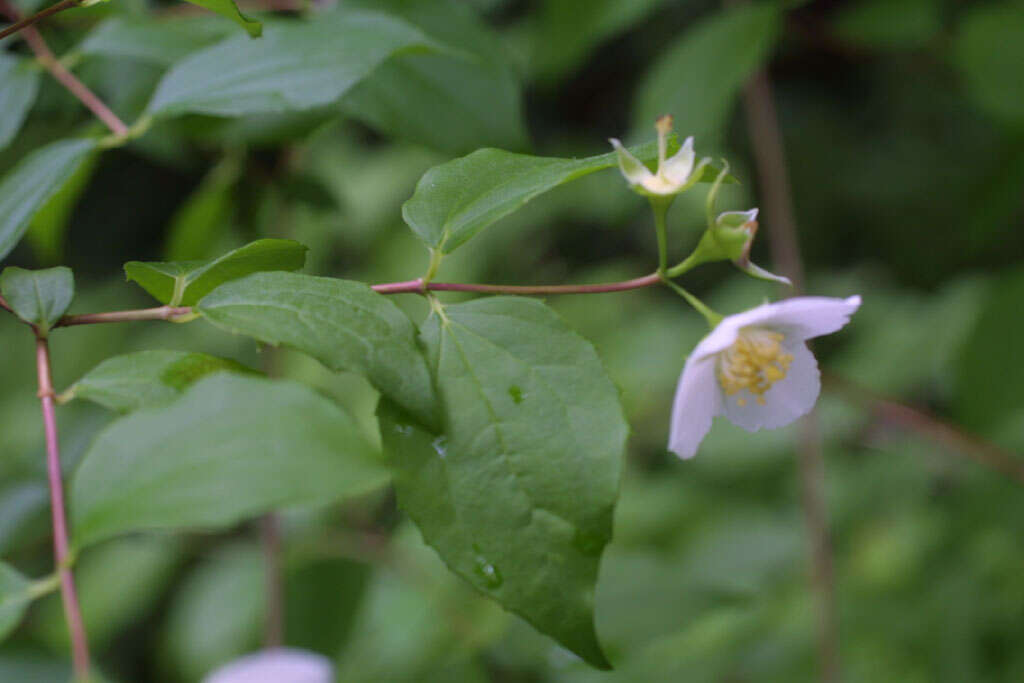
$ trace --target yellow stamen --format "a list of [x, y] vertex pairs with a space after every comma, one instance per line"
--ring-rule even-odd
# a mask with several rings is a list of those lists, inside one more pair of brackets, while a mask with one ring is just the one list
[[[733, 345], [720, 353], [718, 367], [718, 377], [720, 385], [727, 396], [732, 396], [745, 389], [753, 394], [759, 406], [765, 404], [764, 394], [776, 383], [784, 378], [793, 360], [793, 355], [784, 351], [782, 344], [784, 334], [759, 328], [747, 328], [740, 331]], [[746, 405], [746, 400], [741, 396], [736, 398], [737, 405], [742, 407]]]

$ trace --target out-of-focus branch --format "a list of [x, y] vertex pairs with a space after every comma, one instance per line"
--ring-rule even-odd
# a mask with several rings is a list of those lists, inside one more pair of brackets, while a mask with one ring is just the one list
[[932, 415], [925, 411], [905, 404], [884, 396], [833, 373], [825, 372], [823, 376], [825, 389], [868, 408], [883, 421], [896, 425], [929, 439], [949, 451], [961, 454], [981, 465], [1006, 476], [1024, 485], [1024, 459], [996, 445], [982, 439], [949, 422]]
[[[762, 70], [753, 76], [743, 89], [743, 102], [760, 188], [761, 206], [769, 238], [773, 261], [776, 271], [790, 278], [793, 285], [791, 292], [798, 295], [803, 292], [805, 282], [784, 148], [770, 82], [767, 73]], [[809, 535], [811, 575], [817, 597], [818, 617], [818, 640], [821, 680], [825, 683], [838, 683], [841, 679], [839, 648], [839, 630], [832, 551], [825, 494], [825, 474], [817, 414], [813, 411], [801, 420], [797, 452], [803, 514]]]
[[[110, 108], [59, 61], [35, 27], [31, 25], [25, 25], [22, 34], [39, 61], [53, 76], [60, 83], [79, 100], [102, 122], [116, 135], [126, 135], [130, 130]], [[0, 0], [0, 11], [17, 23], [21, 18], [17, 9], [6, 0]]]
[[4, 38], [19, 31], [31, 26], [41, 20], [58, 12], [75, 7], [79, 5], [80, 0], [61, 0], [61, 1], [29, 17], [15, 21], [9, 26], [0, 31], [0, 39]]

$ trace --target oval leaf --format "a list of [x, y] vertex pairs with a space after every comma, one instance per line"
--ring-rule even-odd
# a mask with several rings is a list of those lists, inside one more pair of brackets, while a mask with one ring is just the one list
[[5, 563], [0, 562], [0, 641], [6, 638], [18, 625], [32, 599], [30, 594], [31, 582], [21, 574]]
[[647, 132], [659, 116], [670, 113], [674, 116], [676, 128], [683, 135], [695, 135], [698, 143], [707, 144], [718, 137], [727, 121], [730, 110], [743, 85], [754, 71], [765, 62], [774, 46], [779, 27], [779, 10], [777, 3], [765, 2], [725, 10], [698, 24], [686, 33], [658, 59], [643, 81], [638, 91], [634, 108], [633, 129], [637, 134]]
[[68, 181], [95, 146], [95, 141], [86, 139], [74, 139], [55, 142], [35, 151], [19, 163], [0, 183], [0, 259], [5, 258], [21, 239], [31, 219], [42, 205]]
[[144, 409], [116, 421], [100, 433], [73, 476], [71, 512], [76, 548], [127, 532], [145, 529], [219, 528], [269, 510], [292, 505], [328, 503], [365, 492], [386, 482], [387, 476], [373, 447], [366, 442], [354, 420], [335, 404], [302, 384], [222, 373], [205, 378], [189, 388], [179, 400], [167, 406]]
[[159, 301], [170, 306], [191, 306], [223, 283], [262, 271], [291, 271], [301, 269], [305, 263], [307, 247], [296, 241], [277, 239], [261, 239], [210, 261], [146, 262], [131, 261], [124, 265], [127, 280], [136, 282]]
[[616, 388], [606, 375], [594, 349], [540, 302], [512, 297], [500, 297], [445, 307], [443, 319], [432, 315], [423, 329], [442, 404], [445, 432], [437, 435], [419, 426], [387, 403], [379, 409], [385, 447], [392, 463], [399, 502], [419, 526], [425, 539], [457, 574], [595, 666], [608, 668], [593, 626], [593, 597], [602, 550], [610, 539], [627, 432]]
[[[618, 161], [614, 152], [581, 159], [540, 157], [513, 153], [497, 149], [484, 149], [429, 169], [418, 182], [414, 195], [403, 206], [404, 220], [428, 247], [449, 253], [488, 226], [517, 210], [532, 199], [560, 185], [588, 174], [615, 166]], [[631, 148], [632, 153], [646, 163], [657, 158], [657, 148], [653, 142]], [[700, 182], [713, 182], [718, 172], [708, 165]]]
[[0, 111], [4, 112], [0, 120], [0, 148], [5, 147], [19, 130], [36, 97], [42, 72], [33, 60], [15, 56], [7, 52], [0, 52]]
[[377, 12], [345, 10], [318, 13], [312, 20], [283, 20], [267, 24], [264, 37], [259, 42], [240, 36], [198, 52], [180, 62], [164, 76], [148, 106], [149, 114], [167, 115], [194, 112], [225, 116], [304, 110], [333, 102], [391, 55], [414, 48], [426, 48], [433, 44], [419, 30], [399, 19]]
[[75, 398], [87, 399], [114, 411], [125, 413], [142, 408], [172, 401], [195, 382], [210, 374], [223, 371], [251, 374], [255, 371], [232, 360], [220, 358], [201, 353], [165, 350], [152, 350], [117, 356], [104, 361], [91, 370], [59, 397], [62, 403]]
[[362, 283], [287, 273], [261, 273], [223, 285], [199, 302], [196, 310], [212, 323], [233, 333], [244, 334], [268, 344], [288, 346], [309, 354], [334, 371], [362, 372], [377, 389], [397, 402], [427, 424], [436, 424], [434, 392], [424, 358], [416, 344], [414, 327], [406, 315], [394, 304]]
[[521, 107], [521, 87], [502, 50], [502, 40], [470, 8], [453, 0], [393, 0], [369, 2], [365, 4], [396, 14], [441, 43], [466, 52], [465, 56], [437, 54], [414, 54], [398, 56], [384, 63], [345, 96], [341, 106], [347, 113], [392, 136], [409, 140], [451, 154], [464, 154], [484, 146], [520, 149], [528, 145]]
[[204, 8], [221, 15], [233, 21], [238, 24], [246, 30], [250, 37], [256, 38], [262, 35], [262, 24], [258, 21], [252, 19], [241, 12], [233, 0], [186, 0], [187, 2]]
[[28, 270], [16, 267], [7, 267], [0, 275], [0, 290], [15, 313], [24, 321], [37, 326], [40, 332], [45, 335], [49, 330], [65, 313], [72, 301], [75, 290], [73, 272], [67, 267], [58, 267], [42, 270]]
[[163, 67], [170, 66], [188, 55], [224, 37], [232, 29], [221, 22], [211, 21], [203, 17], [174, 18], [121, 15], [106, 19], [90, 32], [76, 50], [83, 55], [112, 57], [150, 62]]

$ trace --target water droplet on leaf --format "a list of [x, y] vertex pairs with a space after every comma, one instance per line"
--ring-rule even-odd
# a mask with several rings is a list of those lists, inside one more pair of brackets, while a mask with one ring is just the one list
[[477, 555], [474, 561], [474, 571], [480, 579], [482, 579], [487, 587], [493, 589], [499, 588], [503, 583], [503, 578], [500, 572], [496, 566], [489, 562], [482, 555]]
[[447, 453], [447, 440], [446, 436], [442, 435], [435, 438], [431, 443], [432, 446], [437, 454], [442, 458], [446, 457]]

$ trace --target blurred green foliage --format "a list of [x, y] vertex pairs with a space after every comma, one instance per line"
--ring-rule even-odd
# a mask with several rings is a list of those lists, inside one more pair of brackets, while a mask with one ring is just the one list
[[[306, 272], [376, 282], [409, 279], [425, 271], [427, 255], [399, 211], [426, 169], [481, 146], [547, 156], [586, 156], [606, 152], [605, 138], [628, 135], [645, 140], [650, 116], [672, 110], [684, 134], [697, 133], [698, 154], [727, 158], [744, 185], [723, 188], [720, 209], [747, 209], [760, 201], [738, 89], [759, 64], [766, 63], [775, 88], [811, 293], [864, 295], [864, 305], [846, 332], [817, 346], [824, 368], [873, 392], [921, 407], [1018, 456], [1024, 449], [1024, 314], [1024, 4], [1018, 0], [827, 0], [727, 9], [706, 0], [383, 2], [421, 32], [477, 55], [472, 67], [445, 54], [406, 54], [383, 63], [380, 76], [323, 108], [225, 119], [196, 115], [158, 122], [146, 136], [78, 167], [72, 182], [52, 198], [8, 261], [25, 267], [70, 266], [76, 275], [75, 313], [153, 305], [120, 275], [123, 262], [212, 258], [257, 238], [290, 238], [310, 246]], [[343, 681], [796, 681], [815, 676], [815, 609], [805, 570], [806, 549], [794, 460], [795, 428], [752, 434], [717, 423], [696, 459], [681, 463], [665, 451], [670, 400], [685, 358], [705, 324], [669, 292], [644, 291], [549, 301], [596, 348], [621, 391], [631, 427], [628, 470], [597, 591], [597, 632], [618, 672], [598, 673], [477, 594], [445, 569], [381, 489], [345, 506], [295, 509], [284, 514], [287, 642], [333, 656]], [[970, 461], [970, 448], [902, 428], [890, 415], [827, 385], [820, 407], [838, 585], [843, 667], [846, 681], [1018, 681], [1024, 679], [1024, 494], [1019, 483]], [[100, 665], [112, 681], [196, 682], [207, 670], [261, 644], [265, 570], [252, 523], [219, 534], [139, 535], [88, 548], [77, 565], [83, 607]], [[519, 284], [604, 281], [648, 273], [656, 250], [648, 212], [613, 170], [563, 185], [483, 232], [445, 261], [438, 279]], [[43, 31], [58, 54], [77, 54], [76, 73], [130, 123], [142, 113], [164, 70], [187, 54], [240, 30], [223, 17], [177, 17], [179, 6], [116, 0], [53, 17]], [[51, 571], [42, 436], [28, 333], [6, 314], [0, 325], [0, 555], [28, 577]], [[374, 444], [376, 393], [360, 376], [331, 373], [298, 352], [262, 353], [256, 344], [206, 325], [137, 324], [70, 329], [53, 338], [55, 384], [62, 391], [112, 354], [154, 349], [210, 353], [308, 383], [350, 410]], [[17, 73], [20, 91], [2, 91], [4, 134], [26, 98], [29, 117], [0, 155], [5, 176], [32, 150], [94, 124], [52, 79], [21, 73], [24, 44], [7, 39], [0, 75]], [[55, 596], [37, 603], [0, 652], [0, 681], [55, 681], [65, 674], [66, 636]], [[687, 281], [717, 309], [729, 313], [758, 303], [772, 291], [722, 265], [696, 270]], [[61, 439], [68, 473], [112, 415], [80, 400], [60, 409]], [[694, 190], [670, 214], [671, 249], [681, 258], [700, 236], [702, 199]], [[416, 296], [394, 299], [418, 321], [427, 311]], [[766, 225], [753, 260], [769, 266]], [[413, 76], [423, 79], [414, 90], [394, 86]]]

